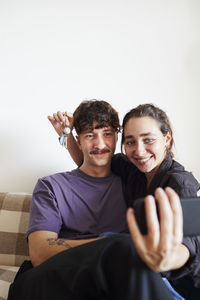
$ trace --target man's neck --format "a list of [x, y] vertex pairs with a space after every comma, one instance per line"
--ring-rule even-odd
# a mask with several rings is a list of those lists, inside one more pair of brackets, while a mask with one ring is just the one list
[[83, 172], [90, 176], [95, 177], [104, 177], [108, 176], [111, 172], [110, 166], [99, 167], [95, 167], [95, 168], [90, 166], [90, 167], [85, 165], [84, 162], [79, 169]]

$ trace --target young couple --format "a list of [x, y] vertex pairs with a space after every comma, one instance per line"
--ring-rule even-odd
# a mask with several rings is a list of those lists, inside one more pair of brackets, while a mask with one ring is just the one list
[[[171, 186], [182, 196], [196, 196], [199, 185], [192, 175], [185, 171], [183, 167], [173, 160], [171, 156], [171, 149], [173, 141], [172, 132], [165, 113], [151, 105], [143, 105], [129, 112], [124, 119], [123, 126], [123, 144], [130, 163], [119, 155], [113, 157], [117, 140], [117, 134], [120, 128], [118, 114], [107, 102], [91, 100], [81, 103], [71, 118], [68, 114], [59, 113], [49, 118], [60, 136], [66, 125], [70, 127], [74, 126], [78, 136], [76, 143], [71, 133], [67, 136], [68, 149], [72, 152], [72, 156], [78, 164], [82, 161], [81, 167], [72, 171], [56, 174], [40, 179], [34, 189], [30, 215], [30, 222], [27, 234], [31, 261], [34, 267], [30, 267], [23, 273], [29, 263], [23, 265], [15, 281], [11, 286], [8, 300], [17, 299], [87, 299], [135, 299], [139, 300], [154, 299], [173, 299], [172, 295], [163, 282], [162, 275], [173, 281], [184, 296], [188, 291], [182, 283], [185, 279], [200, 288], [200, 237], [182, 238], [182, 213], [178, 196], [172, 189], [166, 187], [165, 191], [157, 187]], [[160, 227], [158, 220], [153, 196], [147, 196], [145, 199], [148, 234], [144, 236], [139, 231], [133, 211], [129, 209], [127, 213], [127, 219], [132, 239], [126, 233], [126, 208], [135, 199], [148, 194], [154, 194], [160, 210]], [[119, 234], [104, 236], [108, 232], [114, 232]], [[77, 145], [81, 152], [75, 151]], [[118, 173], [122, 177], [117, 176], [114, 172]], [[113, 172], [111, 172], [111, 159]]]

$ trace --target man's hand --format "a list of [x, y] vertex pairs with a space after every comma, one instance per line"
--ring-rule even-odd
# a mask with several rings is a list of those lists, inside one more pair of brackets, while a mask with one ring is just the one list
[[127, 220], [132, 238], [139, 255], [149, 268], [157, 272], [161, 272], [180, 268], [186, 263], [189, 257], [189, 250], [182, 244], [183, 232], [183, 224], [182, 209], [178, 195], [170, 188], [166, 188], [165, 191], [158, 187], [155, 192], [155, 197], [159, 207], [160, 223], [157, 216], [155, 200], [153, 196], [147, 196], [145, 199], [145, 207], [147, 227], [148, 231], [146, 235], [142, 235], [137, 224], [133, 209], [128, 209], [127, 214]]
[[74, 122], [73, 114], [72, 114], [68, 112], [64, 112], [58, 111], [58, 112], [53, 114], [53, 116], [48, 116], [49, 121], [50, 121], [58, 135], [61, 136], [63, 131], [65, 127], [69, 127], [72, 131], [73, 127], [73, 120]]

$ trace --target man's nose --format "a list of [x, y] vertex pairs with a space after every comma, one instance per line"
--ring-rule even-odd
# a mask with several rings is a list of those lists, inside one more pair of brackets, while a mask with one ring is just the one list
[[105, 141], [103, 137], [102, 136], [98, 136], [95, 140], [95, 147], [99, 149], [101, 149], [105, 148]]

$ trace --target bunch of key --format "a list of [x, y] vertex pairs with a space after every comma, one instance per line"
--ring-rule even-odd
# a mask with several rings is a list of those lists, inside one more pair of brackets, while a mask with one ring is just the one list
[[61, 137], [60, 135], [59, 140], [60, 144], [66, 148], [67, 148], [67, 137], [70, 133], [71, 131], [69, 127], [65, 127], [63, 131]]

